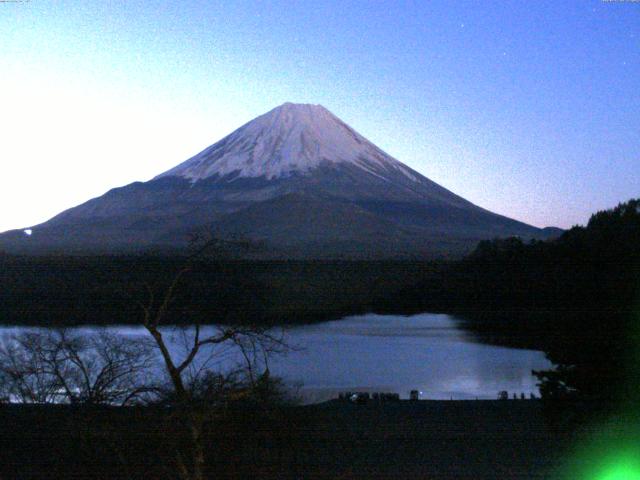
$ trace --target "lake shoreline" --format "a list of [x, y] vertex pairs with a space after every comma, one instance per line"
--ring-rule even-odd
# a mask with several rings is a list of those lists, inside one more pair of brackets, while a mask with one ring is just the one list
[[[273, 355], [267, 360], [270, 374], [282, 379], [306, 403], [316, 403], [337, 397], [340, 392], [352, 391], [396, 393], [402, 398], [408, 398], [412, 390], [420, 391], [423, 399], [496, 399], [500, 390], [527, 396], [540, 394], [530, 371], [551, 367], [540, 351], [495, 346], [483, 342], [460, 327], [458, 319], [445, 314], [431, 314], [427, 313], [408, 317], [372, 315], [353, 316], [334, 321], [294, 326], [283, 332], [276, 330], [276, 334], [289, 347], [285, 353]], [[142, 326], [106, 327], [86, 327], [66, 330], [66, 334], [86, 338], [95, 335], [117, 335], [124, 339], [148, 343], [152, 339]], [[222, 345], [202, 352], [203, 359], [211, 359], [217, 372], [227, 372], [242, 367], [244, 357]], [[178, 359], [184, 354], [184, 338], [193, 334], [192, 329], [180, 327], [176, 329], [166, 326], [163, 330], [169, 348]], [[35, 329], [22, 327], [0, 328], [0, 337], [15, 335], [23, 331], [31, 332]], [[202, 326], [202, 335], [215, 334], [216, 326]], [[149, 370], [163, 376], [163, 369]], [[261, 363], [258, 370], [267, 366]], [[163, 362], [158, 358], [158, 366]]]

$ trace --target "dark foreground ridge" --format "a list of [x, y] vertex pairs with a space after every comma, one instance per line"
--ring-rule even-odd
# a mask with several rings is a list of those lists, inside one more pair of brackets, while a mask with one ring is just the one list
[[[212, 426], [207, 435], [207, 478], [262, 478], [266, 479], [331, 478], [368, 478], [515, 479], [549, 478], [559, 467], [570, 434], [545, 424], [542, 401], [402, 401], [395, 403], [357, 405], [347, 402], [331, 401], [323, 404], [263, 410], [237, 410]], [[84, 478], [106, 479], [170, 478], [171, 468], [165, 461], [174, 455], [169, 450], [185, 439], [176, 438], [174, 430], [162, 428], [171, 415], [170, 410], [149, 408], [80, 409], [64, 406], [23, 406], [3, 406], [0, 412], [0, 428], [3, 433], [0, 451], [0, 477], [5, 478], [41, 479]]]

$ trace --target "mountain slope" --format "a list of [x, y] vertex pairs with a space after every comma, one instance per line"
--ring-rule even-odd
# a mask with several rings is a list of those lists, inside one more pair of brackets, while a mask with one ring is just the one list
[[480, 239], [514, 235], [530, 238], [547, 236], [544, 231], [485, 210], [454, 194], [385, 153], [321, 106], [286, 103], [251, 121], [193, 157], [147, 182], [138, 182], [116, 189], [60, 214], [45, 223], [33, 227], [31, 236], [15, 231], [0, 235], [0, 248], [11, 251], [102, 251], [140, 250], [151, 247], [178, 248], [185, 246], [194, 231], [211, 230], [221, 237], [239, 234], [267, 245], [268, 256], [324, 257], [329, 256], [383, 257], [388, 256], [431, 256], [468, 250]]

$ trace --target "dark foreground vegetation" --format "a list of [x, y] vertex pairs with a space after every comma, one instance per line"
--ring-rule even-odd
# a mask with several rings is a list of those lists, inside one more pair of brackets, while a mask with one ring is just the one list
[[[539, 401], [428, 401], [359, 405], [337, 401], [319, 405], [292, 407], [235, 406], [206, 424], [204, 478], [326, 479], [345, 478], [527, 479], [548, 478], [557, 468], [570, 437], [546, 424]], [[176, 452], [189, 443], [189, 434], [176, 425], [172, 410], [134, 407], [120, 409], [26, 406], [1, 407], [0, 477], [5, 478], [43, 479], [93, 478], [100, 479], [128, 479], [179, 478], [175, 462]]]

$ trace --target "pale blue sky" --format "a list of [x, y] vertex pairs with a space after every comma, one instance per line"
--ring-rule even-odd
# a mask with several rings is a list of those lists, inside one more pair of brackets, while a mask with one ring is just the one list
[[263, 1], [34, 1], [0, 5], [0, 230], [29, 226], [110, 189], [137, 180], [146, 180], [182, 161], [254, 117], [286, 101], [322, 104], [393, 156], [442, 185], [485, 208], [539, 226], [585, 223], [590, 213], [640, 194], [640, 3], [590, 1], [365, 1], [359, 2]]

